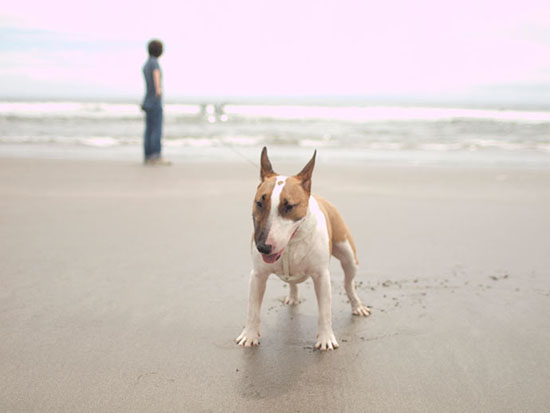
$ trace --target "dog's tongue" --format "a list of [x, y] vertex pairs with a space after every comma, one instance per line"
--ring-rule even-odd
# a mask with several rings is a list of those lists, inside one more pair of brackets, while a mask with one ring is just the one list
[[277, 261], [281, 256], [283, 252], [284, 251], [277, 252], [279, 253], [269, 255], [261, 254], [264, 262], [271, 264]]

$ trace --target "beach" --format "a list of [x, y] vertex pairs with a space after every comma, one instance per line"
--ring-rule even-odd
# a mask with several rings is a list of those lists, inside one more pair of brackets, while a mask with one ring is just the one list
[[[356, 280], [360, 297], [373, 309], [368, 319], [353, 317], [343, 289], [343, 274], [335, 259], [331, 265], [333, 292], [333, 328], [341, 348], [332, 352], [314, 351], [318, 307], [310, 279], [299, 287], [303, 302], [293, 309], [281, 303], [288, 289], [275, 275], [270, 278], [262, 310], [261, 345], [248, 350], [233, 343], [245, 323], [250, 262], [251, 206], [260, 171], [248, 162], [177, 162], [171, 167], [146, 167], [134, 160], [83, 160], [4, 157], [0, 161], [1, 249], [0, 272], [0, 389], [0, 410], [13, 412], [114, 411], [361, 411], [384, 412], [407, 411], [545, 411], [550, 404], [550, 350], [550, 253], [550, 168], [405, 165], [318, 163], [313, 178], [313, 191], [331, 200], [339, 209], [355, 236], [360, 267]], [[275, 170], [286, 175], [298, 172], [307, 160], [287, 162], [272, 155]]]

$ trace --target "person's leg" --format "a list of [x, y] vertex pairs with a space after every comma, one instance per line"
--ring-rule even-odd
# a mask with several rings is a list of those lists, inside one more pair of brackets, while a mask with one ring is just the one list
[[145, 122], [144, 145], [144, 159], [146, 162], [150, 158], [153, 153], [152, 146], [152, 136], [154, 120], [154, 114], [150, 109], [145, 112]]
[[162, 136], [163, 116], [163, 111], [162, 107], [159, 107], [154, 110], [153, 115], [154, 120], [152, 124], [151, 141], [151, 150], [154, 157], [161, 157], [161, 140]]

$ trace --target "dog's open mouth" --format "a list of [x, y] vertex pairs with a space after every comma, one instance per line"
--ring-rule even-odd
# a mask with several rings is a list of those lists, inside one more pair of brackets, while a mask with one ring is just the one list
[[284, 249], [277, 253], [269, 255], [263, 254], [261, 254], [263, 261], [270, 264], [274, 263], [282, 256]]

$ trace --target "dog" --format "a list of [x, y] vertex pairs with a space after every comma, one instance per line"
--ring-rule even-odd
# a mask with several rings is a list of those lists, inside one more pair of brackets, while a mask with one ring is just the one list
[[322, 350], [332, 350], [339, 347], [332, 328], [331, 298], [332, 299], [329, 265], [331, 255], [335, 256], [340, 262], [344, 271], [344, 286], [354, 315], [365, 316], [370, 315], [370, 309], [362, 303], [357, 295], [353, 281], [358, 267], [355, 245], [351, 233], [336, 208], [326, 200], [311, 193], [312, 175], [315, 163], [316, 150], [311, 159], [297, 175], [286, 177], [274, 172], [265, 146], [261, 153], [260, 183], [255, 194], [252, 214], [254, 227], [252, 253], [253, 268], [250, 275], [247, 319], [245, 327], [236, 340], [237, 344], [247, 347], [259, 345], [260, 329], [260, 311], [268, 277], [273, 273], [289, 284], [289, 295], [284, 299], [285, 304], [294, 305], [299, 304], [298, 285], [311, 276], [313, 282], [319, 309], [317, 342], [314, 348]]

